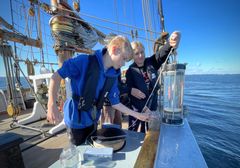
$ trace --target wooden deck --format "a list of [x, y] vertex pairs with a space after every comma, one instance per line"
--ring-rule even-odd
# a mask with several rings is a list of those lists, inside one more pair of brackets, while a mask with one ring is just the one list
[[[20, 128], [12, 129], [11, 129], [10, 125], [12, 122], [12, 118], [8, 117], [6, 113], [1, 113], [0, 116], [0, 133], [8, 132], [8, 131], [16, 133], [20, 135], [23, 135], [23, 139], [25, 140], [21, 145], [20, 143], [20, 147], [22, 151], [22, 155], [24, 162], [26, 168], [46, 168], [48, 167], [58, 160], [63, 148], [67, 146], [69, 141], [67, 136], [66, 131], [49, 138], [48, 140], [48, 137], [44, 139], [43, 135], [42, 135], [38, 132]], [[31, 109], [22, 112], [20, 116], [18, 116], [18, 120], [26, 117], [30, 115], [31, 113]], [[30, 124], [27, 126], [31, 126], [38, 127], [35, 125], [40, 125], [45, 122], [45, 120]], [[123, 120], [122, 127], [126, 129], [127, 129], [128, 124], [127, 123], [127, 117], [124, 117], [124, 122]], [[31, 136], [36, 136], [32, 139]], [[35, 145], [34, 146], [35, 143], [39, 143]]]
[[[20, 144], [20, 147], [22, 151], [22, 155], [24, 162], [25, 167], [28, 168], [40, 168], [38, 167], [44, 168], [48, 167], [57, 160], [59, 159], [59, 156], [62, 150], [68, 143], [67, 134], [66, 136], [66, 131], [55, 136], [48, 138], [50, 137], [45, 137], [39, 132], [21, 128], [16, 128], [12, 129], [10, 125], [12, 122], [12, 118], [11, 118], [7, 115], [8, 114], [4, 112], [0, 114], [0, 133], [8, 132], [12, 132], [17, 133], [17, 134], [22, 136], [24, 140], [24, 142]], [[17, 117], [18, 120], [21, 119], [25, 118], [31, 114], [32, 110], [33, 109], [29, 109], [25, 111], [22, 111], [20, 116]], [[42, 128], [42, 125], [47, 122], [44, 120], [27, 125], [36, 128]], [[49, 130], [51, 128], [44, 128], [45, 130]]]
[[40, 167], [44, 168], [48, 167], [58, 160], [63, 148], [67, 146], [68, 142], [67, 134], [65, 133], [61, 133], [29, 149], [22, 152], [22, 154], [24, 162], [26, 168], [40, 168]]

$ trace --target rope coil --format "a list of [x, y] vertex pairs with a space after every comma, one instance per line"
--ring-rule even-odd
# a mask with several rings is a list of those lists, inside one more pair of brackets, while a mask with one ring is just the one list
[[50, 19], [49, 23], [51, 27], [51, 29], [52, 35], [55, 41], [54, 47], [56, 51], [61, 49], [62, 50], [74, 50], [74, 48], [79, 48], [90, 49], [94, 47], [98, 41], [99, 38], [96, 32], [86, 23], [74, 20], [70, 18], [66, 17], [62, 15], [55, 15]]

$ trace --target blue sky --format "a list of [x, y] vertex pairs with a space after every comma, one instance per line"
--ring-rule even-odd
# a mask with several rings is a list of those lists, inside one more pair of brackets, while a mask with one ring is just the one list
[[[165, 20], [165, 30], [171, 33], [175, 30], [181, 31], [182, 37], [178, 52], [178, 60], [182, 63], [188, 63], [186, 73], [189, 74], [240, 74], [240, 32], [240, 0], [162, 0]], [[116, 34], [122, 34], [118, 32], [130, 33], [131, 29], [126, 27], [113, 24], [97, 20], [87, 16], [86, 14], [112, 21], [130, 25], [137, 27], [144, 28], [144, 23], [142, 11], [142, 0], [81, 0], [81, 17], [98, 29], [107, 34], [113, 32], [103, 27], [114, 29]], [[56, 62], [57, 58], [52, 48], [52, 41], [48, 24], [50, 16], [42, 12], [41, 16], [44, 23], [42, 27], [43, 34], [43, 39], [49, 42], [44, 47], [45, 61]], [[156, 0], [149, 0], [150, 4], [151, 16], [152, 26], [156, 32], [160, 32], [159, 17], [157, 13]], [[0, 1], [0, 16], [11, 23], [10, 10], [8, 1]], [[15, 0], [13, 0], [14, 7], [18, 9], [14, 15], [16, 24], [23, 25], [24, 19], [23, 9], [19, 8]], [[22, 58], [33, 57], [30, 52], [30, 47], [18, 47], [22, 49], [20, 54]], [[147, 55], [152, 55], [151, 44], [149, 49], [146, 41], [141, 39], [137, 39], [145, 45]], [[0, 57], [0, 76], [4, 76], [3, 60]], [[34, 58], [40, 59], [37, 49], [33, 49]], [[145, 37], [145, 32], [138, 30], [139, 37]], [[39, 72], [40, 65], [36, 65], [36, 73]], [[72, 0], [68, 0], [69, 4], [72, 4]], [[155, 38], [159, 35], [155, 34], [152, 38]], [[29, 5], [28, 0], [23, 1]], [[98, 44], [95, 49], [101, 47]], [[132, 39], [130, 36], [128, 36], [131, 41]], [[52, 68], [56, 69], [57, 65]], [[21, 29], [21, 25], [17, 28]], [[22, 69], [26, 72], [26, 68]], [[45, 2], [49, 3], [50, 0]]]

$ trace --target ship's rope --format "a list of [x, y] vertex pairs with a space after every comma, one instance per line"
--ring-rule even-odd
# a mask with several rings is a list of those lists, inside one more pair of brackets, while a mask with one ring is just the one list
[[[41, 44], [43, 42], [42, 37], [41, 21], [41, 17], [40, 14], [41, 16], [40, 8], [40, 4], [38, 4], [37, 7], [37, 12], [38, 16], [37, 14], [38, 20], [38, 39], [39, 37]], [[40, 47], [40, 54], [41, 58], [40, 56], [42, 62], [42, 66], [44, 66], [44, 56], [43, 47]]]
[[75, 47], [80, 48], [93, 48], [96, 44], [99, 38], [96, 32], [87, 24], [83, 22], [84, 21], [79, 22], [71, 18], [61, 15], [55, 15], [50, 19], [49, 23], [51, 27], [52, 35], [55, 41], [55, 45], [54, 46], [55, 50], [61, 49], [62, 50], [66, 49], [75, 51], [74, 50]]
[[[12, 5], [13, 6], [11, 14], [14, 19], [15, 17], [15, 20], [12, 19], [12, 23], [13, 27], [11, 30], [16, 33], [21, 35], [25, 34], [29, 37], [31, 37], [35, 35], [37, 35], [38, 31], [37, 19], [37, 15], [30, 17], [28, 10], [28, 9], [33, 6], [23, 0], [10, 0], [14, 2]], [[33, 68], [36, 64], [42, 64], [42, 60], [41, 56], [39, 62], [36, 58], [35, 59], [36, 55], [41, 55], [41, 52], [38, 50], [34, 50], [33, 46], [29, 46], [25, 49], [24, 50], [25, 46], [20, 44], [16, 44], [16, 51], [14, 55], [16, 56], [16, 61], [21, 60], [28, 60], [27, 63], [28, 65], [31, 61], [31, 64], [35, 64], [34, 65], [30, 65], [29, 69]], [[45, 53], [45, 56], [49, 63], [48, 55], [49, 57], [48, 49], [49, 47], [53, 47], [48, 43], [47, 42], [44, 46], [46, 50], [47, 56], [47, 58]], [[33, 11], [37, 10], [36, 5], [32, 9]], [[48, 34], [46, 38], [51, 37], [50, 33]], [[41, 14], [45, 14], [42, 10], [41, 12], [40, 10]], [[56, 55], [51, 54], [51, 56], [55, 56], [57, 60]], [[44, 26], [49, 26], [48, 24], [44, 24]], [[51, 66], [52, 63], [47, 64]], [[35, 70], [29, 70], [32, 72]], [[44, 60], [45, 64], [47, 63]]]
[[[148, 38], [148, 33], [146, 20], [145, 9], [146, 7], [145, 0], [142, 0], [142, 11], [144, 24], [145, 32], [145, 36], [147, 40]], [[148, 49], [150, 52], [150, 46], [148, 40], [147, 43]]]
[[[25, 62], [25, 63], [27, 66], [27, 72], [28, 76], [33, 75], [35, 75], [35, 71], [34, 66], [32, 62], [34, 60], [34, 56], [32, 46], [29, 46], [28, 49], [27, 54], [27, 58]], [[31, 16], [29, 19], [29, 13], [28, 13], [24, 4], [22, 0], [22, 5], [24, 16], [25, 21], [26, 25], [25, 28], [25, 32], [27, 32], [28, 37], [31, 37], [33, 28], [34, 21], [33, 17], [31, 20]], [[31, 56], [31, 62], [28, 57], [29, 51], [29, 47], [31, 51], [30, 50]], [[29, 20], [30, 22], [30, 29], [29, 26]]]
[[[147, 23], [148, 27], [146, 28], [149, 30], [152, 30], [152, 19], [150, 9], [150, 5], [149, 7], [150, 3], [149, 5], [149, 0], [145, 0], [146, 2], [146, 7], [147, 21], [148, 25]], [[150, 39], [153, 39], [153, 35], [152, 31], [149, 31], [150, 37]], [[152, 47], [150, 49], [152, 52]]]
[[[114, 7], [115, 11], [114, 9], [115, 13], [116, 20], [117, 24], [119, 21], [118, 14], [117, 1], [118, 0], [114, 0]], [[118, 24], [117, 25], [117, 30], [119, 33], [120, 27], [119, 29], [119, 24]]]
[[[137, 30], [145, 31], [145, 29], [130, 25], [121, 23], [119, 23], [105, 19], [104, 19], [94, 16], [87, 14], [83, 14], [85, 13], [81, 12], [80, 15], [96, 19], [97, 20], [114, 24], [118, 24], [118, 25], [130, 28], [135, 29], [135, 37], [141, 39], [146, 40], [144, 41], [149, 41], [154, 42], [154, 40], [153, 40], [139, 36]], [[131, 33], [129, 33], [121, 31], [115, 30], [112, 28], [98, 24], [90, 22], [88, 22], [95, 26], [110, 30], [114, 32], [118, 32], [126, 35], [131, 36]], [[50, 7], [54, 7], [58, 9], [59, 10], [63, 11], [68, 12], [73, 15], [77, 13], [71, 10], [56, 6], [52, 5], [47, 5]], [[82, 22], [86, 22], [80, 18], [78, 18], [71, 16], [65, 16], [65, 17]], [[160, 33], [156, 32], [152, 31], [153, 30], [148, 30], [148, 32], [153, 32], [151, 33], [159, 35], [158, 34]], [[99, 31], [97, 31], [98, 36], [99, 35]], [[101, 44], [101, 39], [99, 41]], [[103, 38], [103, 36], [100, 37]]]
[[[158, 17], [156, 17], [156, 13], [155, 10], [156, 12], [155, 6], [156, 6], [153, 2], [152, 0], [152, 6], [151, 4], [152, 9], [149, 11], [152, 11], [153, 24], [153, 28], [155, 32], [157, 30], [156, 19], [154, 19]], [[154, 33], [153, 32], [154, 38], [155, 40], [157, 37], [158, 36]]]
[[[106, 29], [110, 30], [114, 32], [118, 32], [118, 31], [112, 28], [98, 24], [89, 22], [92, 24], [92, 25]], [[136, 37], [139, 37], [137, 38], [142, 39], [146, 41], [154, 42], [156, 41], [140, 36], [136, 35]], [[131, 33], [122, 31], [119, 31], [119, 33], [124, 34], [130, 36], [131, 36]], [[65, 16], [65, 17], [70, 18], [72, 18], [79, 21], [83, 21], [83, 20], [73, 17], [69, 16]], [[135, 32], [135, 34], [139, 34], [137, 33]]]
[[[109, 23], [118, 25], [126, 27], [133, 29], [136, 29], [141, 31], [145, 31], [145, 28], [142, 28], [135, 26], [123, 23], [111, 21], [107, 19], [99, 18], [99, 17], [88, 14], [81, 12], [80, 15], [83, 16], [95, 19], [101, 21]], [[58, 8], [60, 10], [67, 11], [65, 12], [75, 13], [75, 12], [70, 10], [61, 8], [62, 7], [52, 6]], [[156, 32], [151, 30], [146, 30], [149, 32], [150, 32], [154, 33], [158, 35], [159, 33], [160, 32]]]
[[[45, 49], [46, 48], [47, 63], [48, 62], [50, 61], [49, 58], [48, 45], [46, 45]], [[47, 42], [47, 38], [45, 26], [43, 26], [44, 36], [45, 42]], [[48, 63], [48, 65], [48, 70], [50, 67]], [[52, 68], [52, 67], [51, 66], [51, 68]]]
[[161, 27], [162, 31], [160, 32], [165, 32], [164, 18], [162, 4], [162, 0], [158, 0], [158, 13], [160, 17]]

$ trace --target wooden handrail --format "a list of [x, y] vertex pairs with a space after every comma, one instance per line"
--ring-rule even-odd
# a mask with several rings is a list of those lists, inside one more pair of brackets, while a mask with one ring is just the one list
[[153, 121], [150, 127], [148, 133], [147, 131], [146, 135], [144, 139], [144, 142], [138, 156], [134, 166], [134, 168], [153, 168], [156, 154], [157, 150], [158, 140], [160, 133], [160, 121], [156, 120], [157, 121]]

